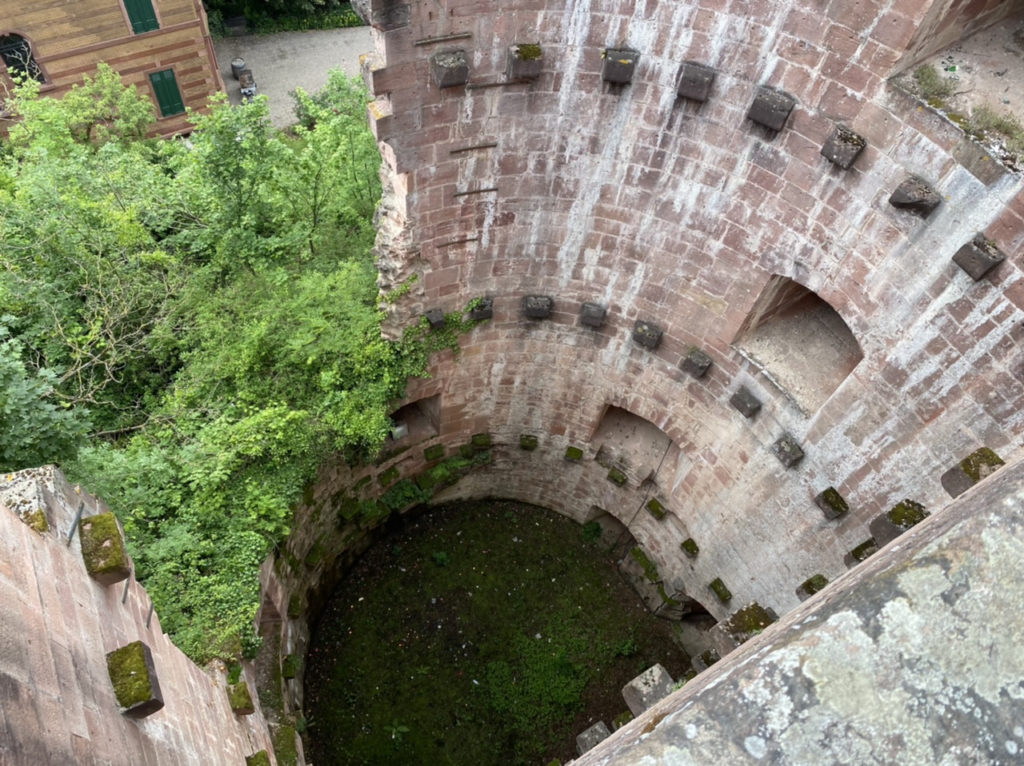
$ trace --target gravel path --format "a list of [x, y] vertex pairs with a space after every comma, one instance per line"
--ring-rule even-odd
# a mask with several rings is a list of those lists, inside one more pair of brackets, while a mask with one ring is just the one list
[[271, 35], [231, 37], [213, 41], [218, 63], [231, 103], [240, 103], [239, 83], [231, 75], [231, 61], [237, 57], [243, 58], [253, 73], [259, 93], [268, 96], [272, 124], [282, 128], [294, 123], [293, 101], [288, 93], [299, 85], [312, 93], [326, 83], [328, 70], [338, 67], [350, 75], [359, 75], [359, 56], [373, 49], [369, 26], [345, 29], [299, 32], [288, 32]]

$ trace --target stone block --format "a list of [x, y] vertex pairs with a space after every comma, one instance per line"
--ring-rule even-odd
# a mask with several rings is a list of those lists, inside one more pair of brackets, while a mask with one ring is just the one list
[[732, 596], [731, 592], [724, 583], [721, 578], [715, 578], [708, 586], [719, 600], [721, 603], [727, 603], [731, 600]]
[[434, 81], [438, 88], [447, 88], [465, 85], [469, 79], [469, 68], [466, 55], [464, 50], [458, 50], [440, 51], [431, 57], [431, 68]]
[[553, 299], [547, 296], [532, 295], [534, 296], [525, 296], [522, 300], [522, 312], [527, 318], [534, 319], [544, 319], [549, 317], [553, 311], [554, 303]]
[[955, 465], [940, 476], [940, 483], [951, 498], [955, 498], [962, 494], [974, 485], [976, 482], [970, 478], [960, 466], [961, 465]]
[[469, 318], [474, 321], [480, 321], [493, 318], [493, 299], [490, 297], [483, 297], [472, 300], [468, 307]]
[[511, 81], [534, 80], [540, 76], [543, 64], [543, 52], [539, 43], [517, 43], [508, 48], [506, 72], [506, 78]]
[[648, 512], [655, 518], [660, 521], [666, 517], [667, 512], [662, 503], [656, 498], [651, 497], [645, 505]]
[[439, 460], [445, 456], [445, 448], [443, 444], [434, 444], [424, 449], [423, 452], [424, 459], [429, 462]]
[[851, 550], [844, 558], [844, 562], [847, 567], [852, 567], [862, 562], [879, 550], [878, 545], [874, 538], [870, 538]]
[[474, 451], [478, 452], [488, 449], [492, 446], [493, 442], [491, 434], [486, 432], [480, 432], [482, 433], [472, 434], [470, 443]]
[[869, 527], [876, 544], [880, 547], [895, 539], [930, 515], [922, 504], [909, 499], [904, 499], [885, 513], [880, 515], [870, 522]]
[[849, 169], [866, 144], [865, 139], [855, 132], [841, 125], [836, 125], [833, 131], [820, 151], [821, 155], [842, 169]]
[[135, 641], [111, 652], [106, 655], [108, 672], [117, 701], [124, 715], [135, 718], [141, 718], [156, 712], [164, 707], [163, 701], [151, 652], [148, 646], [140, 641]]
[[618, 486], [624, 486], [627, 482], [627, 475], [621, 470], [612, 466], [607, 475], [607, 479]]
[[663, 328], [653, 323], [645, 321], [639, 320], [635, 323], [632, 335], [633, 341], [639, 345], [650, 350], [656, 349], [660, 343], [663, 333]]
[[753, 418], [758, 412], [762, 405], [761, 401], [751, 392], [745, 386], [741, 386], [733, 395], [730, 399], [730, 404], [746, 418]]
[[833, 487], [828, 487], [820, 493], [814, 499], [815, 503], [823, 513], [827, 519], [835, 519], [847, 513], [849, 509], [848, 504], [838, 491]]
[[537, 435], [521, 434], [519, 441], [519, 445], [521, 449], [528, 451], [533, 451], [538, 447], [539, 441]]
[[569, 461], [576, 462], [580, 461], [583, 456], [583, 452], [580, 448], [573, 446], [568, 446], [565, 455], [565, 459]]
[[699, 102], [705, 102], [708, 98], [715, 78], [716, 72], [712, 67], [692, 61], [687, 61], [682, 64], [677, 91], [679, 97]]
[[576, 738], [578, 755], [582, 755], [610, 736], [611, 732], [603, 721], [599, 721], [581, 733]]
[[917, 177], [908, 177], [897, 188], [889, 198], [889, 203], [894, 207], [910, 211], [923, 218], [927, 218], [941, 204], [941, 197], [926, 181]]
[[796, 103], [796, 99], [788, 93], [766, 86], [760, 86], [748, 111], [747, 118], [756, 123], [775, 131], [781, 131], [784, 125]]
[[699, 552], [699, 546], [692, 538], [688, 538], [680, 544], [680, 546], [683, 552], [690, 558], [696, 558]]
[[245, 758], [245, 762], [246, 766], [271, 766], [271, 762], [268, 754], [266, 750], [261, 750]]
[[659, 664], [655, 664], [633, 679], [622, 688], [622, 695], [627, 705], [634, 716], [638, 716], [658, 702], [672, 693], [674, 681], [666, 669]]
[[255, 712], [255, 707], [247, 684], [244, 680], [237, 683], [229, 685], [227, 690], [230, 706], [233, 712], [237, 715], [249, 715]]
[[797, 597], [802, 601], [821, 590], [828, 584], [827, 578], [820, 574], [816, 574], [806, 580], [797, 588], [796, 593]]
[[612, 729], [617, 730], [627, 724], [634, 719], [635, 716], [629, 711], [625, 711], [615, 717], [612, 721]]
[[102, 585], [110, 585], [127, 579], [131, 573], [130, 561], [126, 552], [120, 527], [113, 513], [109, 512], [88, 517], [81, 521], [79, 529], [82, 556], [87, 571], [92, 578]]
[[695, 348], [690, 350], [680, 365], [681, 369], [695, 378], [701, 378], [705, 375], [712, 364], [712, 360], [705, 352]]
[[963, 245], [956, 253], [953, 258], [953, 262], [970, 275], [975, 281], [979, 281], [1004, 260], [1005, 256], [993, 241], [987, 239], [983, 233], [977, 233], [971, 241]]
[[778, 616], [772, 609], [764, 607], [756, 602], [752, 602], [746, 606], [740, 609], [713, 629], [725, 634], [731, 643], [729, 649], [744, 643], [778, 620]]
[[442, 310], [437, 307], [426, 312], [425, 316], [431, 329], [434, 330], [444, 329], [446, 322], [445, 316]]
[[716, 663], [721, 659], [719, 653], [713, 648], [709, 648], [700, 654], [691, 658], [691, 664], [696, 673], [702, 672]]
[[627, 84], [632, 81], [639, 56], [639, 52], [631, 49], [616, 49], [608, 48], [603, 53], [604, 61], [602, 71], [602, 76], [604, 81], [616, 84]]
[[772, 445], [771, 450], [784, 467], [788, 469], [797, 465], [804, 458], [804, 452], [793, 437], [788, 434], [784, 434]]
[[281, 665], [281, 674], [283, 679], [293, 679], [298, 675], [302, 661], [300, 655], [288, 654], [283, 657]]
[[597, 329], [604, 325], [606, 317], [606, 308], [599, 304], [590, 302], [586, 302], [581, 305], [580, 314], [580, 321], [581, 325]]

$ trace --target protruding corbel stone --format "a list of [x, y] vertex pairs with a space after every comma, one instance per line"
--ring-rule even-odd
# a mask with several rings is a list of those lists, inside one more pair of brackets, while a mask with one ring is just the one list
[[663, 333], [663, 328], [656, 324], [638, 319], [635, 324], [632, 334], [632, 340], [639, 345], [650, 350], [656, 349], [660, 343]]
[[816, 574], [804, 581], [796, 590], [796, 594], [799, 599], [803, 601], [824, 588], [828, 583], [828, 579], [820, 574]]
[[772, 445], [771, 450], [784, 467], [788, 469], [797, 465], [804, 458], [804, 452], [794, 438], [788, 434], [784, 434]]
[[151, 652], [148, 646], [140, 641], [135, 641], [111, 652], [106, 655], [108, 674], [114, 689], [115, 696], [123, 714], [135, 718], [145, 717], [163, 708], [164, 704], [156, 674]]
[[1004, 255], [999, 249], [994, 241], [987, 239], [983, 233], [977, 233], [971, 241], [963, 245], [954, 256], [953, 262], [966, 272], [976, 281], [980, 280], [1005, 259]]
[[717, 651], [713, 648], [709, 648], [700, 654], [691, 658], [691, 665], [697, 673], [702, 672], [718, 662], [721, 658]]
[[943, 487], [952, 498], [957, 497], [978, 482], [997, 470], [1004, 465], [1004, 461], [991, 449], [983, 447], [970, 454], [956, 465], [943, 474], [940, 480]]
[[130, 562], [124, 544], [121, 529], [113, 513], [107, 512], [83, 519], [80, 526], [81, 550], [87, 573], [101, 585], [110, 585], [127, 579], [131, 573]]
[[751, 392], [745, 386], [741, 386], [733, 395], [730, 399], [730, 404], [746, 418], [753, 418], [758, 412], [762, 405], [761, 401]]
[[922, 504], [909, 499], [904, 499], [893, 507], [887, 512], [877, 517], [868, 525], [876, 544], [880, 547], [895, 539], [908, 530], [922, 521], [930, 515]]
[[507, 57], [506, 78], [511, 81], [522, 80], [534, 80], [538, 78], [541, 72], [543, 63], [543, 53], [539, 43], [518, 43], [509, 47]]
[[447, 88], [465, 85], [469, 79], [469, 68], [466, 55], [464, 50], [458, 50], [440, 51], [431, 57], [431, 67], [434, 80], [438, 88]]
[[721, 578], [715, 578], [708, 586], [719, 600], [724, 604], [729, 602], [732, 598], [731, 592], [724, 583]]
[[548, 296], [532, 295], [534, 296], [525, 296], [522, 300], [522, 310], [525, 317], [533, 319], [544, 319], [549, 317], [553, 310], [554, 303], [552, 298]]
[[699, 547], [693, 538], [688, 538], [680, 544], [680, 546], [683, 552], [690, 558], [696, 558], [699, 552]]
[[698, 349], [692, 348], [680, 365], [681, 369], [695, 378], [701, 378], [705, 375], [712, 364], [712, 359], [705, 353]]
[[471, 301], [468, 310], [470, 320], [479, 321], [493, 318], [493, 299], [490, 297], [481, 297]]
[[627, 84], [631, 82], [635, 71], [636, 63], [640, 55], [638, 51], [631, 49], [621, 49], [607, 48], [602, 54], [604, 59], [602, 75], [604, 81], [616, 84]]
[[577, 752], [581, 756], [604, 740], [611, 736], [611, 732], [603, 721], [599, 721], [588, 728], [578, 735], [576, 739], [577, 745]]
[[586, 302], [581, 305], [580, 314], [580, 323], [584, 326], [590, 327], [596, 329], [604, 325], [606, 317], [606, 308], [599, 304], [591, 302]]
[[848, 504], [839, 492], [833, 487], [828, 487], [820, 493], [813, 499], [815, 503], [823, 513], [827, 519], [831, 520], [839, 517], [847, 513], [849, 509]]
[[786, 92], [762, 85], [759, 89], [749, 109], [747, 117], [754, 122], [775, 131], [780, 131], [783, 127], [796, 103], [796, 99]]
[[664, 519], [667, 515], [667, 511], [662, 503], [657, 498], [651, 497], [645, 506], [650, 514], [659, 521]]
[[532, 451], [538, 448], [539, 441], [537, 436], [529, 434], [520, 434], [519, 444], [520, 448], [526, 451]]
[[228, 686], [228, 693], [229, 703], [233, 713], [240, 716], [249, 715], [255, 712], [255, 707], [247, 684], [244, 680]]
[[762, 632], [770, 625], [778, 621], [778, 616], [772, 609], [764, 607], [756, 602], [751, 602], [708, 631], [708, 637], [720, 656], [724, 656], [728, 654], [734, 649]]
[[911, 176], [904, 180], [890, 196], [889, 203], [895, 208], [908, 210], [923, 218], [927, 218], [941, 203], [941, 197], [927, 182], [920, 178]]
[[633, 715], [638, 716], [673, 692], [674, 680], [665, 668], [659, 664], [655, 664], [633, 679], [621, 689], [622, 696]]
[[444, 312], [437, 307], [426, 312], [425, 317], [429, 325], [432, 330], [439, 330], [444, 328], [446, 322]]
[[855, 132], [841, 125], [836, 125], [832, 133], [820, 151], [821, 155], [842, 169], [848, 169], [866, 145], [865, 139]]
[[678, 96], [699, 102], [707, 101], [717, 72], [712, 67], [692, 61], [687, 61], [682, 64], [677, 91]]

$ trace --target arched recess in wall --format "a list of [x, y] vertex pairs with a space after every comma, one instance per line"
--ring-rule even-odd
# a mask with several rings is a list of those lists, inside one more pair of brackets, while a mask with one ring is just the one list
[[789, 278], [774, 274], [768, 281], [733, 341], [733, 345], [744, 356], [760, 368], [808, 414], [819, 409], [863, 358], [863, 352], [853, 332], [835, 309], [811, 290]]
[[10, 76], [15, 79], [23, 77], [28, 77], [42, 83], [47, 81], [33, 54], [30, 41], [18, 34], [9, 33], [0, 36], [0, 57], [3, 61]]

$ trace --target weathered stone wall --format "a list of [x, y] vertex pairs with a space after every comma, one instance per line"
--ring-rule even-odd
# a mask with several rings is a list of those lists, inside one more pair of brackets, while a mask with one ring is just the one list
[[[106, 510], [98, 500], [68, 485], [61, 473], [51, 467], [10, 474], [0, 478], [0, 765], [25, 766], [101, 763], [115, 766], [213, 764], [237, 766], [254, 753], [265, 749], [275, 763], [270, 739], [260, 708], [250, 715], [236, 716], [229, 705], [225, 673], [212, 668], [208, 673], [191, 662], [160, 629], [159, 615], [150, 612], [150, 598], [137, 582], [102, 585], [87, 574], [77, 532], [67, 546], [67, 537], [80, 502], [85, 504], [84, 520]], [[150, 648], [165, 707], [138, 720], [121, 714], [108, 672], [105, 654], [140, 639]]]
[[769, 763], [946, 763], [1019, 764], [1024, 750], [1024, 643], [1017, 606], [1024, 597], [1024, 463], [1016, 463], [992, 477], [819, 594], [576, 761], [575, 766], [648, 764]]
[[[847, 3], [674, 3], [518, 2], [494, 8], [453, 0], [442, 5], [373, 3], [378, 49], [366, 75], [378, 99], [370, 111], [393, 181], [378, 247], [387, 289], [416, 275], [408, 294], [396, 302], [390, 322], [396, 333], [430, 309], [459, 310], [475, 297], [493, 296], [494, 318], [464, 336], [460, 356], [438, 355], [429, 381], [413, 383], [408, 400], [440, 396], [440, 431], [398, 460], [402, 476], [416, 476], [426, 465], [420, 447], [441, 442], [450, 454], [477, 432], [493, 435], [493, 461], [435, 498], [501, 495], [547, 505], [582, 520], [601, 507], [628, 524], [663, 572], [721, 617], [731, 610], [713, 597], [707, 584], [721, 576], [739, 604], [755, 600], [782, 613], [797, 604], [796, 587], [810, 575], [839, 575], [846, 552], [868, 537], [867, 523], [906, 496], [935, 508], [947, 500], [938, 477], [978, 446], [1010, 451], [1024, 432], [1024, 391], [1020, 373], [1024, 287], [1019, 256], [1024, 239], [1024, 197], [1020, 177], [1006, 172], [951, 125], [894, 88], [885, 79], [939, 6], [923, 2], [885, 9]], [[806, 407], [733, 343], [772, 275], [788, 277], [829, 302], [853, 332], [864, 358], [821, 406]], [[625, 409], [668, 435], [674, 447], [652, 474], [630, 474], [629, 447], [619, 453], [627, 484], [610, 483], [594, 439], [607, 407]], [[1010, 257], [977, 283], [951, 261], [958, 249], [981, 231]], [[777, 134], [745, 118], [760, 85], [783, 89], [797, 100], [791, 115]], [[941, 205], [927, 219], [888, 204], [889, 195], [910, 175], [922, 177], [941, 194]], [[839, 122], [862, 135], [868, 145], [847, 171], [818, 152]], [[718, 70], [706, 103], [676, 97], [680, 63], [691, 58]], [[537, 80], [507, 81], [508, 47], [520, 42], [540, 42], [544, 61]], [[467, 85], [439, 88], [430, 62], [434, 53], [463, 48], [469, 71]], [[640, 53], [631, 85], [603, 82], [604, 49], [633, 48]], [[829, 522], [811, 500], [832, 485], [851, 505], [847, 516]], [[770, 449], [789, 433], [807, 455], [787, 470]], [[526, 319], [520, 304], [529, 295], [551, 296], [555, 308], [548, 319]], [[699, 380], [679, 368], [691, 348], [703, 349], [714, 363]], [[630, 339], [637, 319], [665, 328], [654, 351]], [[578, 315], [584, 301], [607, 307], [603, 328], [583, 327]], [[763, 404], [750, 419], [729, 404], [741, 385]], [[653, 495], [671, 512], [661, 522], [642, 509]], [[701, 546], [696, 560], [685, 557], [677, 544], [690, 536]], [[522, 434], [537, 436], [537, 450], [519, 448]], [[578, 463], [564, 459], [570, 445], [584, 452]]]

